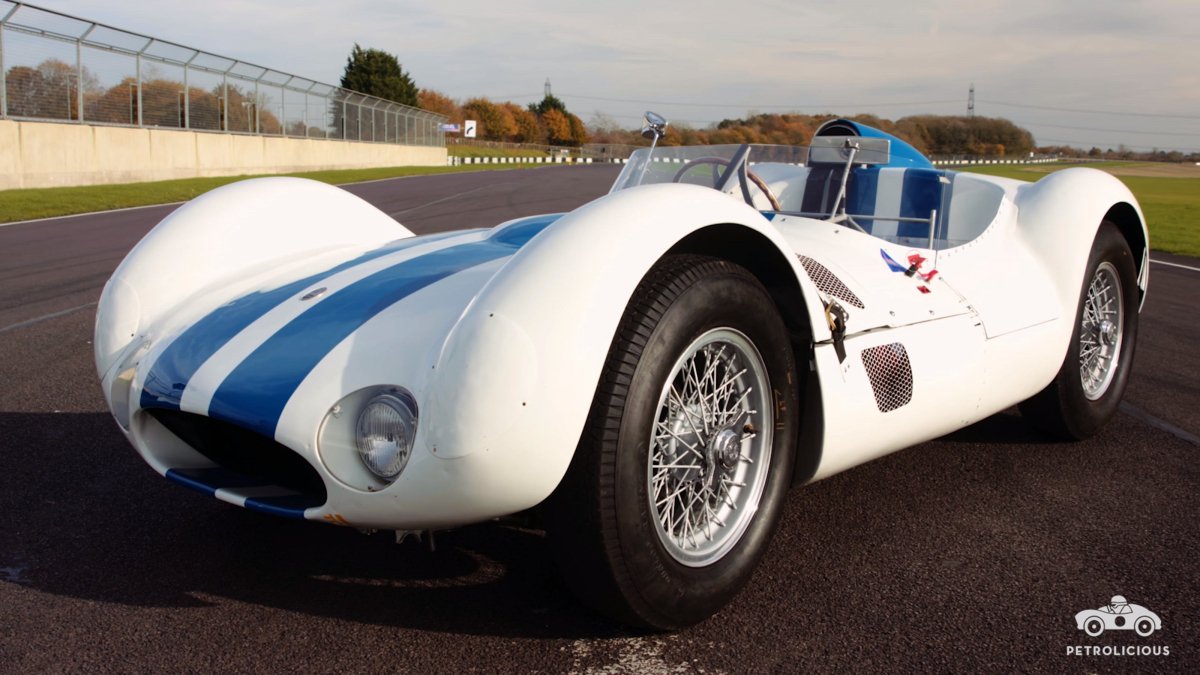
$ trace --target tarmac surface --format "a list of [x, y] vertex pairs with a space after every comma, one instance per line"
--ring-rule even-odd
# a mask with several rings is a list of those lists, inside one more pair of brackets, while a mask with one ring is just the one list
[[[1012, 409], [952, 435], [911, 448], [790, 493], [780, 530], [748, 588], [726, 609], [700, 626], [674, 634], [643, 634], [616, 626], [580, 607], [557, 578], [541, 531], [506, 525], [481, 525], [438, 534], [436, 550], [344, 529], [274, 518], [226, 505], [164, 481], [136, 457], [106, 410], [92, 365], [91, 338], [94, 306], [103, 283], [130, 247], [174, 205], [2, 226], [0, 239], [0, 672], [299, 671], [307, 672], [466, 671], [689, 672], [836, 671], [1200, 671], [1200, 260], [1156, 254], [1124, 411], [1090, 442], [1054, 444], [1036, 435]], [[616, 173], [613, 167], [592, 166], [442, 175], [361, 184], [348, 187], [420, 233], [494, 224], [521, 215], [568, 210], [604, 192]], [[1073, 623], [1076, 612], [1105, 605], [1117, 593], [1158, 613], [1163, 629], [1145, 639], [1121, 630], [1090, 639]], [[1148, 651], [1167, 655], [1074, 655], [1073, 648]]]

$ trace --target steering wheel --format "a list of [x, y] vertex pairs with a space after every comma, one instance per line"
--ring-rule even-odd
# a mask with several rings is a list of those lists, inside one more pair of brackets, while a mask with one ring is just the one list
[[[719, 157], [702, 157], [686, 162], [674, 175], [672, 182], [679, 182], [685, 173], [696, 166], [703, 165], [713, 165], [714, 184], [719, 177], [718, 167], [730, 165], [730, 161]], [[765, 182], [760, 177], [747, 167], [747, 176], [765, 196], [774, 211], [782, 211], [780, 204]]]

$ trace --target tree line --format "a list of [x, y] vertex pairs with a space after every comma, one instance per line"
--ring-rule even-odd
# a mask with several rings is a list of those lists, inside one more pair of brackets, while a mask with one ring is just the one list
[[[849, 118], [889, 133], [909, 143], [924, 154], [937, 156], [958, 155], [996, 157], [1025, 155], [1035, 149], [1032, 133], [1007, 120], [981, 117], [919, 115], [907, 117], [894, 121], [872, 115], [858, 115]], [[679, 124], [669, 126], [667, 136], [660, 142], [669, 145], [748, 143], [807, 145], [814, 133], [825, 122], [840, 116], [832, 114], [765, 113], [737, 119], [725, 119], [705, 129], [698, 129]], [[593, 142], [623, 144], [640, 144], [638, 132], [624, 130], [612, 124], [602, 124], [593, 130]]]
[[[283, 124], [275, 114], [261, 106], [253, 91], [231, 84], [226, 87], [218, 85], [210, 89], [192, 86], [185, 88], [183, 82], [152, 75], [138, 83], [137, 79], [129, 75], [110, 87], [100, 85], [97, 77], [86, 68], [82, 69], [82, 79], [76, 67], [51, 57], [34, 67], [14, 66], [4, 73], [9, 116], [47, 119], [80, 120], [99, 124], [138, 124], [139, 118], [145, 126], [184, 127], [198, 129], [243, 131], [270, 134], [283, 133]], [[286, 130], [291, 135], [305, 135], [307, 130], [301, 127]], [[222, 99], [228, 97], [227, 105], [221, 106]]]
[[[51, 57], [35, 67], [15, 66], [5, 72], [9, 116], [77, 120], [82, 108], [83, 122], [161, 126], [190, 128], [293, 135], [328, 134], [328, 129], [308, 128], [303, 120], [287, 125], [255, 93], [233, 84], [206, 89], [194, 86], [185, 87], [181, 82], [152, 74], [140, 83], [130, 76], [109, 87], [101, 86], [94, 74]], [[435, 90], [418, 87], [393, 54], [354, 45], [340, 81], [344, 88], [442, 114], [454, 125], [475, 119], [479, 139], [519, 143], [577, 147], [586, 143], [644, 146], [639, 129], [626, 129], [605, 114], [595, 113], [590, 128], [559, 99], [551, 94], [527, 106], [475, 97], [460, 101]], [[1067, 146], [1036, 146], [1032, 133], [1006, 119], [974, 116], [912, 115], [892, 120], [868, 114], [849, 118], [898, 136], [928, 156], [1022, 157], [1034, 152], [1070, 157], [1163, 161], [1195, 161], [1200, 153], [1185, 154], [1178, 151], [1135, 152], [1126, 147], [1084, 150]], [[671, 124], [661, 145], [761, 143], [807, 145], [818, 127], [837, 114], [763, 113], [724, 120], [702, 129], [679, 123]], [[333, 129], [340, 128], [341, 106], [333, 106]]]

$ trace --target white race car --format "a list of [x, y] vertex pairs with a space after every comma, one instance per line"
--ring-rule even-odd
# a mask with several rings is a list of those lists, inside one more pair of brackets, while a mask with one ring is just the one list
[[[610, 193], [569, 213], [523, 218], [488, 229], [418, 237], [369, 204], [337, 188], [289, 177], [249, 180], [212, 191], [175, 210], [131, 251], [106, 286], [98, 308], [94, 353], [104, 392], [117, 422], [146, 462], [165, 477], [251, 510], [357, 527], [414, 530], [449, 528], [537, 508], [570, 583], [587, 602], [622, 621], [663, 630], [693, 624], [715, 613], [746, 583], [774, 531], [788, 489], [958, 429], [1018, 403], [1036, 425], [1062, 438], [1090, 437], [1114, 414], [1128, 378], [1148, 269], [1148, 237], [1139, 205], [1122, 182], [1087, 167], [1061, 170], [1033, 183], [939, 170], [907, 144], [855, 122], [836, 120], [821, 127], [810, 148], [748, 145], [643, 149], [633, 154]], [[647, 135], [657, 141], [667, 123], [648, 114]]]

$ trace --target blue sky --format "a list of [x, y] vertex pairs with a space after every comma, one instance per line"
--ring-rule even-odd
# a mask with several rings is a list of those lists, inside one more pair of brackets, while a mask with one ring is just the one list
[[891, 118], [920, 113], [963, 114], [970, 83], [976, 84], [976, 114], [1008, 118], [1032, 130], [1040, 143], [1200, 149], [1200, 0], [911, 0], [907, 2], [731, 0], [569, 2], [536, 0], [416, 2], [405, 0], [345, 0], [317, 3], [304, 0], [157, 0], [152, 3], [111, 0], [38, 0], [44, 7], [334, 84], [354, 43], [394, 52], [419, 85], [459, 98], [482, 95], [523, 104], [540, 98], [546, 77], [571, 110], [588, 121], [600, 112], [631, 128], [647, 107], [693, 127], [751, 112], [872, 113]]

